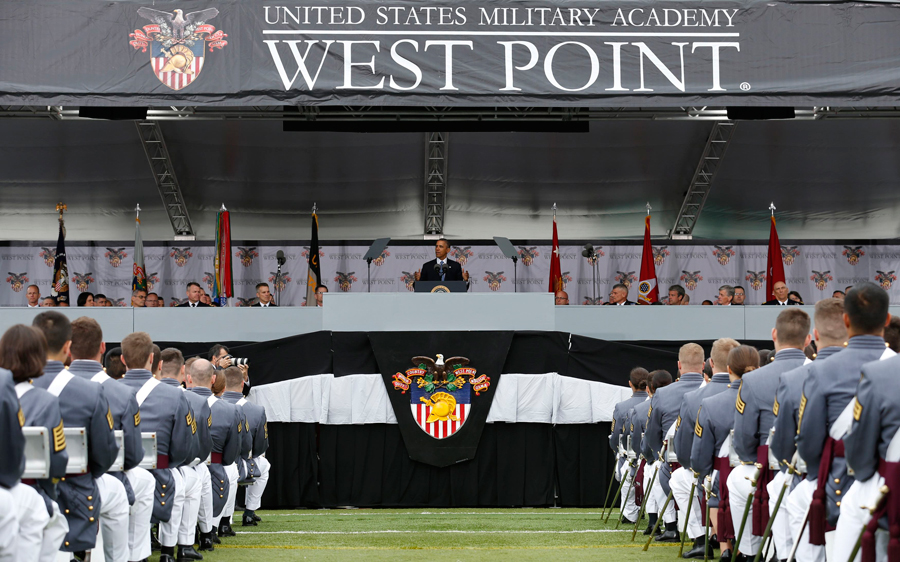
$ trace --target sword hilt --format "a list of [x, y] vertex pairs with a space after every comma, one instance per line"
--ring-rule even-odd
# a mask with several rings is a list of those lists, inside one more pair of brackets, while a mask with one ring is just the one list
[[870, 507], [866, 506], [860, 506], [861, 509], [864, 509], [869, 511], [871, 515], [874, 515], [879, 509], [881, 503], [890, 491], [889, 486], [883, 485], [879, 490], [880, 494], [876, 501], [874, 506]]
[[782, 462], [786, 467], [791, 474], [800, 476], [802, 474], [796, 469], [795, 465], [790, 463], [790, 462], [783, 458]]

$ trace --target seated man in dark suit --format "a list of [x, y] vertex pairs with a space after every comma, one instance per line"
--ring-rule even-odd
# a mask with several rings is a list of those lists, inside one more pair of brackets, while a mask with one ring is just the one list
[[446, 258], [450, 248], [448, 240], [442, 238], [436, 242], [435, 251], [436, 259], [425, 263], [420, 270], [416, 272], [415, 277], [416, 281], [469, 281], [469, 273], [463, 269], [459, 263], [453, 260]]
[[610, 292], [609, 300], [606, 305], [622, 306], [625, 305], [633, 305], [636, 304], [632, 301], [627, 300], [628, 294], [628, 290], [627, 286], [621, 283], [615, 284]]
[[773, 291], [774, 295], [776, 298], [765, 302], [764, 305], [784, 306], [791, 305], [797, 305], [801, 304], [789, 298], [789, 290], [784, 282], [779, 281], [774, 284]]
[[264, 282], [256, 284], [256, 294], [258, 302], [252, 306], [257, 307], [273, 307], [277, 306], [274, 302], [274, 298], [270, 291], [268, 284]]
[[186, 294], [188, 301], [176, 307], [208, 307], [211, 305], [201, 302], [202, 290], [199, 284], [195, 282], [191, 282], [187, 284]]

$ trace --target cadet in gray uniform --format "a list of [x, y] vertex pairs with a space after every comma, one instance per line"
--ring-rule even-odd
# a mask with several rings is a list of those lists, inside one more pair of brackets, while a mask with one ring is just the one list
[[729, 436], [734, 423], [734, 409], [740, 380], [743, 375], [759, 367], [759, 355], [755, 348], [748, 346], [740, 346], [729, 350], [727, 362], [729, 382], [725, 391], [703, 399], [700, 404], [694, 430], [695, 437], [692, 443], [691, 464], [700, 482], [705, 482], [707, 475], [714, 474], [714, 488], [718, 489], [716, 497], [709, 498], [711, 524], [718, 538], [721, 552], [720, 561], [729, 562], [732, 554], [730, 542], [735, 536], [729, 507], [730, 497], [726, 482], [731, 469], [729, 460], [730, 446], [723, 451], [723, 447]]
[[263, 456], [268, 447], [266, 414], [263, 407], [249, 402], [242, 394], [244, 384], [243, 375], [240, 369], [236, 367], [228, 367], [224, 372], [226, 379], [226, 386], [222, 399], [241, 408], [245, 416], [244, 439], [251, 441], [251, 450], [246, 462], [247, 470], [247, 479], [251, 481], [246, 487], [245, 510], [242, 519], [242, 526], [256, 526], [259, 519], [255, 514], [255, 510], [259, 508], [262, 494], [268, 481], [270, 465], [267, 459]]
[[[864, 528], [868, 525], [867, 535], [863, 538], [861, 552], [863, 559], [882, 562], [888, 559], [885, 549], [889, 539], [896, 545], [900, 523], [898, 504], [900, 493], [900, 409], [897, 402], [900, 391], [900, 355], [863, 365], [854, 403], [851, 430], [844, 438], [846, 461], [854, 473], [855, 481], [843, 496], [834, 542], [833, 560], [850, 560], [850, 554]], [[879, 523], [872, 522], [873, 517], [867, 507], [880, 506], [874, 517]], [[886, 537], [888, 528], [893, 529], [890, 537]], [[885, 498], [883, 486], [888, 486]], [[855, 562], [860, 561], [860, 555], [856, 555]], [[873, 535], [877, 530], [878, 540]]]
[[[678, 368], [681, 376], [677, 382], [655, 393], [652, 399], [645, 437], [653, 458], [657, 458], [663, 448], [664, 442], [672, 438], [680, 412], [684, 395], [700, 387], [703, 382], [703, 376], [699, 373], [703, 369], [704, 355], [702, 347], [694, 343], [688, 343], [681, 347], [679, 353]], [[670, 490], [669, 484], [672, 468], [665, 458], [659, 467], [657, 479], [660, 486], [650, 491], [660, 506], [664, 505], [667, 496]], [[670, 502], [669, 507], [663, 515], [666, 530], [655, 538], [661, 542], [677, 542], [679, 538], [674, 502]]]
[[[792, 479], [793, 488], [782, 504], [788, 519], [789, 536], [784, 547], [790, 550], [805, 525], [807, 512], [812, 496], [812, 485], [805, 477], [807, 470], [804, 462], [795, 463], [797, 425], [803, 385], [812, 365], [808, 363], [782, 374], [773, 409], [776, 416], [774, 424], [775, 430], [770, 448], [773, 452], [775, 459], [781, 461], [788, 460], [803, 473], [803, 477], [784, 475]], [[818, 301], [815, 306], [813, 335], [818, 349], [815, 361], [821, 361], [843, 350], [847, 339], [847, 330], [843, 321], [843, 299], [829, 298]], [[804, 538], [797, 547], [796, 560], [809, 561], [825, 555], [814, 551], [820, 547], [814, 547], [808, 543], [808, 528], [804, 532]]]
[[[68, 552], [86, 551], [95, 547], [99, 526], [99, 517], [103, 514], [114, 516], [123, 512], [127, 515], [127, 495], [121, 483], [113, 478], [102, 478], [116, 459], [118, 449], [113, 429], [114, 422], [104, 391], [99, 384], [76, 377], [65, 369], [63, 363], [68, 358], [72, 335], [71, 323], [66, 316], [55, 311], [47, 311], [36, 316], [32, 325], [43, 333], [47, 342], [47, 360], [43, 376], [34, 380], [34, 386], [45, 389], [58, 398], [63, 421], [68, 427], [84, 428], [87, 434], [89, 471], [81, 474], [68, 474], [57, 486], [58, 502], [70, 526], [61, 550]], [[127, 534], [123, 544], [121, 536], [108, 538], [114, 542], [110, 550], [116, 554], [115, 560], [127, 559]]]
[[157, 468], [151, 471], [156, 481], [153, 508], [153, 518], [159, 521], [159, 539], [161, 546], [160, 562], [173, 562], [184, 505], [184, 483], [178, 467], [191, 462], [193, 436], [197, 430], [197, 423], [182, 392], [161, 383], [152, 377], [150, 370], [153, 363], [153, 343], [148, 334], [136, 331], [122, 340], [122, 360], [128, 370], [119, 382], [126, 385], [133, 391], [141, 411], [141, 427], [143, 431], [157, 433]]
[[0, 369], [0, 434], [5, 435], [0, 445], [0, 527], [4, 532], [0, 534], [0, 562], [14, 562], [17, 554], [18, 528], [15, 500], [10, 490], [15, 486], [20, 484], [20, 479], [24, 471], [25, 461], [24, 451], [25, 441], [21, 431], [24, 420], [16, 394], [11, 372], [5, 369]]
[[[188, 392], [181, 385], [184, 381], [184, 359], [181, 352], [173, 347], [161, 351], [160, 372], [160, 382], [182, 391], [190, 406], [192, 416], [196, 421], [197, 430], [193, 437], [193, 449], [189, 457], [191, 462], [179, 468], [184, 482], [185, 500], [178, 536], [177, 559], [201, 559], [201, 555], [193, 547], [194, 539], [202, 497], [204, 480], [209, 480], [205, 462], [211, 451], [211, 440], [209, 435], [210, 409], [205, 400], [192, 392]], [[201, 546], [212, 546], [211, 537], [206, 536], [201, 541]], [[207, 493], [211, 494], [210, 486], [207, 486]], [[203, 469], [197, 469], [202, 465]]]
[[[742, 377], [735, 403], [734, 448], [742, 464], [731, 471], [727, 481], [734, 529], [739, 531], [749, 494], [755, 493], [741, 541], [736, 547], [745, 556], [755, 556], [769, 518], [768, 485], [772, 479], [780, 489], [782, 480], [773, 480], [769, 467], [767, 441], [774, 422], [773, 405], [781, 374], [800, 366], [807, 360], [803, 350], [809, 343], [810, 318], [803, 310], [787, 308], [778, 315], [772, 334], [776, 353], [773, 361]], [[755, 465], [758, 461], [762, 465], [758, 482], [764, 485], [755, 487], [750, 484], [757, 471]], [[779, 526], [779, 518], [786, 521], [783, 513], [778, 513], [775, 524]], [[778, 558], [788, 559], [788, 553], [778, 551]]]
[[646, 427], [649, 416], [652, 397], [656, 391], [673, 383], [671, 374], [663, 370], [657, 370], [649, 373], [650, 381], [648, 387], [648, 394], [651, 398], [636, 405], [631, 412], [631, 420], [629, 427], [632, 438], [632, 448], [640, 460], [639, 465], [635, 473], [635, 495], [636, 503], [648, 502], [645, 511], [648, 515], [648, 526], [644, 532], [645, 536], [650, 534], [658, 519], [658, 512], [662, 505], [657, 505], [655, 498], [647, 493], [654, 473], [655, 460], [646, 442]]
[[[240, 414], [237, 407], [215, 397], [211, 391], [214, 375], [213, 365], [207, 360], [199, 359], [191, 365], [187, 383], [190, 390], [206, 400], [210, 407], [211, 415], [210, 435], [212, 442], [211, 462], [208, 466], [212, 487], [212, 504], [210, 512], [201, 508], [200, 519], [212, 525], [212, 540], [217, 543], [219, 534], [225, 531], [221, 536], [235, 536], [230, 526], [218, 528], [224, 509], [230, 487], [237, 484], [238, 472], [235, 463], [239, 456], [243, 429]], [[238, 432], [239, 424], [242, 433]]]
[[[132, 392], [122, 385], [111, 384], [113, 380], [103, 371], [100, 360], [105, 352], [102, 330], [97, 320], [87, 317], [80, 317], [72, 322], [72, 341], [70, 352], [73, 361], [68, 370], [77, 377], [100, 384], [108, 401], [114, 422], [114, 430], [123, 430], [124, 465], [125, 471], [108, 473], [100, 479], [106, 490], [101, 490], [102, 507], [100, 521], [106, 559], [111, 561], [142, 559], [133, 557], [134, 549], [129, 537], [129, 515], [135, 500], [134, 491], [126, 476], [126, 471], [136, 468], [143, 458], [143, 449], [141, 441], [140, 418], [137, 403]], [[108, 498], [111, 493], [117, 494], [126, 493], [127, 504], [116, 503], [114, 508]], [[152, 499], [152, 486], [145, 486], [141, 492], [147, 505]], [[109, 482], [110, 477], [116, 479], [122, 484], [122, 489]]]
[[[690, 521], [684, 521], [678, 530], [683, 531], [686, 526], [688, 537], [694, 540], [693, 548], [682, 556], [685, 558], [701, 558], [714, 555], [714, 545], [705, 543], [705, 530], [702, 524], [702, 512], [699, 496], [703, 482], [696, 482], [691, 463], [691, 455], [698, 409], [702, 400], [715, 395], [726, 390], [729, 383], [729, 376], [727, 372], [727, 358], [731, 349], [740, 346], [738, 342], [730, 338], [721, 338], [714, 342], [710, 355], [712, 375], [705, 385], [684, 395], [674, 437], [677, 457], [681, 467], [673, 471], [670, 481], [673, 496], [684, 519], [688, 502], [692, 502], [690, 517]], [[694, 489], [694, 495], [690, 496], [692, 484], [697, 484]]]
[[637, 367], [631, 370], [629, 377], [629, 386], [632, 391], [632, 396], [614, 406], [612, 431], [609, 440], [610, 447], [618, 458], [615, 476], [617, 480], [627, 479], [621, 488], [628, 494], [621, 496], [620, 505], [623, 522], [627, 524], [634, 524], [640, 510], [634, 501], [634, 491], [631, 480], [634, 467], [629, 465], [625, 451], [626, 441], [630, 424], [630, 411], [637, 405], [648, 400], [649, 395], [646, 390], [649, 377], [649, 372], [641, 367]]
[[58, 399], [49, 393], [32, 385], [31, 379], [42, 376], [46, 355], [46, 341], [43, 334], [33, 328], [19, 324], [9, 328], [0, 341], [0, 366], [11, 369], [20, 411], [17, 422], [25, 426], [45, 428], [50, 438], [50, 457], [49, 478], [40, 480], [23, 479], [11, 488], [15, 509], [10, 513], [17, 514], [18, 526], [17, 554], [20, 560], [35, 560], [46, 562], [55, 560], [68, 530], [68, 524], [57, 503], [56, 482], [65, 475], [68, 457], [62, 419], [59, 410]]
[[882, 333], [890, 318], [888, 313], [889, 297], [883, 289], [873, 283], [863, 283], [854, 286], [846, 295], [844, 301], [844, 322], [848, 329], [849, 340], [845, 349], [823, 360], [817, 360], [809, 366], [809, 375], [804, 383], [799, 412], [797, 440], [798, 455], [807, 462], [809, 469], [807, 479], [814, 482], [808, 517], [809, 544], [825, 546], [825, 532], [835, 529], [840, 508], [839, 504], [854, 478], [847, 474], [843, 438], [850, 429], [853, 415], [853, 398], [858, 387], [860, 369], [864, 364], [897, 355], [885, 346]]

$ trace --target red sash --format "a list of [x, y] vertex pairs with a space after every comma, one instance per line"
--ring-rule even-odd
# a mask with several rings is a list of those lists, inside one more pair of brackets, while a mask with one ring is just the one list
[[877, 511], [873, 514], [862, 538], [862, 562], [876, 562], [875, 533], [879, 526], [879, 520], [887, 514], [888, 519], [890, 539], [888, 545], [888, 562], [900, 562], [900, 500], [900, 494], [892, 494], [893, 490], [900, 490], [900, 463], [887, 461], [880, 459], [878, 471], [885, 479], [885, 484], [889, 489], [888, 493]]
[[641, 506], [643, 501], [644, 495], [643, 483], [644, 477], [645, 459], [641, 458], [633, 480], [633, 485], [635, 492], [635, 502], [637, 506]]
[[767, 485], [774, 477], [774, 473], [769, 469], [768, 450], [768, 446], [764, 445], [757, 448], [757, 463], [762, 466], [754, 494], [752, 509], [752, 535], [762, 537], [769, 522], [769, 495], [767, 489]]
[[732, 520], [727, 482], [729, 476], [732, 469], [729, 463], [728, 457], [717, 457], [714, 462], [713, 468], [719, 471], [719, 508], [717, 520], [718, 525], [717, 530], [720, 541], [725, 542], [723, 541], [736, 538]]
[[817, 487], [813, 494], [812, 502], [810, 506], [808, 518], [810, 544], [817, 545], [825, 545], [825, 533], [836, 529], [828, 523], [826, 504], [827, 499], [826, 490], [833, 458], [844, 458], [844, 445], [842, 441], [836, 440], [829, 436], [826, 439], [818, 471]]

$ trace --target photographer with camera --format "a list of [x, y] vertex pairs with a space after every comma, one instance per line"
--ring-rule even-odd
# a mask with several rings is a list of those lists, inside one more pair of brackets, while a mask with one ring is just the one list
[[228, 348], [221, 344], [215, 344], [209, 351], [208, 357], [215, 370], [220, 371], [232, 366], [240, 368], [243, 379], [243, 385], [242, 394], [245, 396], [249, 394], [251, 384], [249, 380], [249, 362], [247, 358], [243, 358], [233, 357], [230, 353]]

